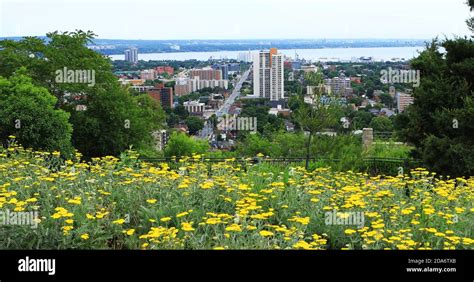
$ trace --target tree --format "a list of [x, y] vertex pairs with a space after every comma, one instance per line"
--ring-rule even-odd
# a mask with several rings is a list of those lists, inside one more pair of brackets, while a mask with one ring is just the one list
[[[397, 128], [404, 127], [398, 131], [405, 139], [416, 146], [415, 156], [420, 157], [429, 168], [442, 174], [454, 176], [462, 176], [473, 175], [474, 171], [474, 103], [473, 99], [474, 83], [474, 43], [472, 39], [462, 38], [456, 38], [439, 42], [436, 38], [432, 43], [427, 45], [425, 50], [416, 58], [411, 63], [412, 68], [420, 70], [421, 74], [421, 82], [419, 87], [414, 90], [414, 104], [408, 107], [403, 114], [397, 118]], [[440, 47], [444, 48], [445, 52], [440, 52]], [[471, 10], [474, 4], [470, 0]]]
[[382, 103], [383, 104], [387, 107], [389, 108], [393, 108], [394, 100], [391, 95], [387, 93], [383, 93], [380, 95], [380, 99]]
[[373, 128], [374, 131], [383, 132], [391, 132], [393, 129], [393, 123], [391, 119], [385, 116], [378, 116], [374, 118], [373, 118], [369, 125], [369, 127]]
[[217, 128], [217, 125], [219, 120], [216, 114], [212, 114], [208, 121], [209, 121], [209, 122], [214, 130], [218, 129]]
[[189, 130], [189, 133], [192, 135], [196, 134], [196, 133], [204, 127], [204, 121], [198, 117], [190, 116], [185, 121], [185, 123]]
[[175, 156], [178, 157], [187, 156], [191, 156], [193, 153], [198, 154], [202, 154], [206, 152], [209, 148], [209, 146], [207, 142], [203, 140], [198, 140], [188, 136], [186, 134], [174, 132], [171, 136], [165, 148], [164, 153], [166, 157], [171, 157]]
[[[155, 120], [158, 115], [163, 117], [161, 108], [144, 102], [143, 98], [135, 99], [126, 89], [122, 88], [113, 72], [111, 60], [85, 46], [96, 36], [91, 31], [85, 32], [79, 30], [74, 32], [53, 32], [47, 34], [47, 41], [34, 37], [27, 37], [20, 41], [6, 40], [0, 41], [0, 75], [7, 77], [12, 76], [16, 69], [25, 67], [27, 73], [32, 79], [32, 84], [44, 87], [57, 98], [55, 108], [68, 111], [71, 115], [70, 121], [73, 127], [72, 139], [73, 143], [86, 157], [103, 156], [109, 154], [117, 155], [131, 145], [138, 148], [152, 143], [151, 133], [159, 127], [163, 127], [163, 122]], [[78, 71], [89, 71], [95, 83], [67, 82], [59, 80], [56, 72], [65, 70]], [[83, 105], [87, 107], [86, 111], [76, 112], [76, 105]], [[36, 112], [30, 112], [30, 117], [35, 117]], [[151, 110], [157, 114], [150, 116]], [[48, 138], [47, 135], [40, 138]]]
[[371, 123], [373, 116], [371, 113], [365, 111], [361, 111], [361, 110], [356, 112], [354, 117], [352, 121], [352, 125], [353, 129], [358, 130], [369, 127], [370, 122]]
[[304, 77], [306, 84], [306, 85], [313, 86], [319, 86], [322, 82], [323, 78], [323, 74], [319, 71], [315, 72], [306, 72], [304, 76]]
[[[322, 130], [335, 125], [337, 122], [340, 109], [338, 105], [333, 102], [326, 104], [322, 102], [321, 97], [322, 93], [322, 89], [317, 89], [317, 91], [313, 98], [314, 102], [312, 105], [304, 103], [302, 107], [296, 112], [295, 117], [300, 126], [303, 130], [308, 132], [308, 138], [306, 144], [306, 164], [305, 166], [307, 170], [309, 166], [310, 151], [312, 138], [317, 132], [323, 131]], [[322, 82], [322, 78], [323, 77], [319, 76], [320, 81], [314, 81], [318, 85]]]
[[71, 121], [74, 126], [73, 145], [88, 158], [95, 156], [114, 155], [118, 155], [123, 151], [132, 146], [138, 149], [143, 148], [149, 148], [153, 146], [154, 140], [152, 136], [153, 132], [163, 127], [164, 119], [164, 114], [157, 102], [145, 94], [135, 97], [130, 96], [127, 91], [117, 86], [117, 88], [106, 93], [99, 93], [87, 100], [87, 111], [72, 111]]
[[271, 150], [272, 152], [273, 147], [270, 141], [259, 134], [251, 134], [246, 137], [244, 141], [237, 146], [237, 152], [239, 156], [255, 156], [259, 154], [262, 154], [266, 156], [271, 155]]
[[16, 136], [19, 143], [25, 147], [50, 151], [61, 151], [68, 158], [72, 152], [71, 139], [72, 127], [68, 122], [69, 114], [62, 110], [54, 108], [57, 100], [46, 88], [33, 85], [31, 78], [25, 75], [27, 72], [25, 68], [20, 68], [13, 76], [8, 79], [0, 77], [0, 139], [5, 140], [11, 135]]
[[177, 105], [174, 109], [173, 111], [180, 119], [185, 120], [189, 115], [189, 113], [183, 105]]
[[[468, 27], [474, 34], [474, 17], [470, 17], [472, 18], [467, 19], [466, 22], [468, 26]], [[474, 0], [468, 0], [468, 4], [470, 7], [470, 8], [471, 13], [474, 9]]]

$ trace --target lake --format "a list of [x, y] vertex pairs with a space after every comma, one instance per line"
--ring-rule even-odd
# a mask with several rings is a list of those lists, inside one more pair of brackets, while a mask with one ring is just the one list
[[[314, 61], [331, 61], [350, 60], [354, 58], [365, 57], [372, 57], [376, 60], [380, 60], [403, 59], [407, 60], [416, 56], [418, 52], [424, 49], [424, 46], [420, 46], [416, 47], [390, 47], [368, 48], [332, 48], [310, 49], [290, 49], [284, 50], [280, 49], [279, 52], [287, 56], [294, 58], [296, 53], [298, 54], [299, 58]], [[151, 53], [143, 54], [139, 53], [139, 59], [147, 61], [150, 60], [176, 60], [181, 61], [194, 59], [204, 61], [208, 60], [209, 58], [218, 59], [237, 59], [239, 53], [249, 52], [247, 50], [241, 51], [227, 51], [205, 52], [185, 52], [163, 53]], [[114, 60], [124, 60], [124, 55], [109, 55]], [[256, 52], [259, 50], [254, 50], [250, 52]]]

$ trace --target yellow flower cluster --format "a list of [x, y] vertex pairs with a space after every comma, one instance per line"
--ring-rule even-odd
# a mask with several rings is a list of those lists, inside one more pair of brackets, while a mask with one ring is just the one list
[[[49, 163], [53, 157], [61, 161], [58, 153], [39, 152], [16, 146], [13, 154], [8, 154], [5, 149], [0, 149], [0, 208], [17, 211], [38, 211], [41, 217], [37, 222], [41, 226], [34, 233], [28, 234], [12, 227], [7, 234], [13, 240], [42, 248], [150, 249], [297, 249], [311, 250], [334, 249], [473, 249], [472, 226], [474, 191], [474, 178], [441, 178], [420, 167], [402, 176], [374, 176], [350, 171], [337, 172], [325, 167], [309, 171], [300, 166], [284, 167], [270, 167], [264, 164], [249, 164], [245, 171], [230, 160], [212, 164], [212, 176], [208, 172], [208, 164], [201, 161], [205, 156], [195, 155], [175, 163], [153, 164], [139, 161], [135, 152], [129, 151], [126, 163], [115, 157], [94, 158], [91, 162], [80, 161], [81, 156], [78, 152], [73, 160], [66, 160], [59, 171], [51, 171]], [[53, 242], [51, 238], [62, 238]], [[0, 248], [9, 248], [0, 244]]]

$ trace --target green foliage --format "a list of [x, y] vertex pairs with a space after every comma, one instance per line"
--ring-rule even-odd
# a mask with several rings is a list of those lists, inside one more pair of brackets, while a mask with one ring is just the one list
[[313, 86], [318, 86], [322, 83], [323, 79], [323, 75], [322, 72], [318, 71], [319, 72], [309, 72], [305, 73], [304, 77], [306, 85]]
[[[459, 38], [451, 40], [446, 40], [441, 43], [435, 40], [416, 58], [412, 62], [412, 68], [421, 70], [421, 85], [414, 90], [414, 104], [409, 107], [404, 114], [397, 117], [396, 123], [400, 135], [416, 146], [415, 156], [420, 157], [429, 168], [442, 174], [456, 176], [474, 174], [474, 105], [473, 101], [474, 65], [474, 43], [472, 39]], [[446, 54], [440, 52], [439, 47], [445, 47]]]
[[51, 151], [62, 151], [66, 156], [72, 154], [71, 138], [72, 128], [68, 121], [70, 115], [62, 110], [54, 108], [57, 101], [56, 97], [50, 94], [46, 88], [34, 85], [31, 78], [25, 75], [27, 69], [21, 68], [12, 76], [8, 79], [0, 77], [0, 139], [5, 140], [11, 135], [16, 136], [18, 141], [26, 147]]
[[[73, 130], [72, 137], [73, 144], [86, 158], [107, 155], [117, 155], [131, 145], [140, 149], [153, 143], [151, 132], [163, 126], [164, 116], [160, 107], [141, 97], [137, 99], [119, 84], [116, 77], [112, 72], [111, 60], [84, 46], [96, 36], [91, 31], [86, 32], [80, 31], [59, 33], [55, 32], [47, 34], [48, 42], [34, 37], [27, 37], [19, 41], [4, 40], [0, 42], [0, 75], [7, 77], [13, 75], [14, 71], [21, 67], [25, 67], [27, 74], [31, 76], [33, 84], [44, 87], [57, 98], [54, 102], [57, 109], [61, 108], [70, 112]], [[70, 70], [78, 70], [95, 71], [95, 85], [90, 85], [83, 83], [64, 83], [56, 80], [58, 70], [65, 69]], [[75, 105], [86, 105], [88, 110], [80, 112], [75, 111]], [[28, 113], [30, 119], [37, 118], [38, 108]], [[126, 120], [130, 121], [130, 129], [124, 126]], [[41, 139], [50, 137], [41, 134]]]
[[189, 113], [183, 105], [178, 105], [173, 109], [173, 113], [178, 116], [181, 120], [185, 120], [189, 115]]
[[195, 134], [204, 127], [204, 121], [198, 117], [190, 116], [185, 121], [185, 123], [188, 128], [190, 134], [193, 135]]
[[355, 113], [355, 114], [351, 124], [353, 129], [356, 130], [360, 130], [364, 128], [368, 128], [373, 118], [373, 116], [371, 113], [364, 111], [360, 110], [356, 112]]
[[276, 116], [268, 113], [270, 107], [265, 104], [265, 99], [255, 99], [243, 102], [243, 108], [240, 116], [243, 117], [257, 118], [257, 131], [268, 136], [275, 132], [280, 130], [284, 130], [284, 118], [280, 116]]
[[151, 133], [161, 127], [164, 119], [161, 109], [150, 97], [143, 95], [134, 98], [126, 91], [118, 86], [107, 93], [98, 93], [89, 99], [87, 104], [88, 108], [87, 111], [72, 112], [71, 120], [74, 125], [73, 145], [87, 158], [95, 156], [112, 155], [117, 155], [132, 145], [138, 148], [143, 147], [152, 146], [154, 141]]
[[378, 117], [374, 117], [370, 123], [369, 127], [373, 128], [374, 131], [383, 132], [391, 132], [393, 129], [393, 123], [391, 119], [385, 116], [376, 116]]
[[380, 96], [381, 102], [387, 107], [392, 108], [394, 105], [394, 99], [389, 95], [391, 94], [386, 93], [382, 93]]
[[188, 156], [192, 156], [193, 153], [198, 154], [204, 154], [210, 148], [207, 142], [202, 140], [198, 140], [181, 133], [174, 132], [171, 136], [165, 148], [164, 153], [166, 157], [171, 157], [175, 156], [177, 157]]
[[[311, 153], [311, 147], [310, 147], [312, 136], [318, 132], [322, 132], [323, 130], [337, 125], [338, 120], [341, 116], [342, 110], [340, 106], [334, 103], [326, 104], [322, 103], [319, 97], [323, 93], [316, 93], [314, 100], [314, 104], [311, 105], [307, 104], [303, 104], [303, 106], [298, 109], [295, 115], [295, 119], [298, 123], [302, 130], [309, 132], [308, 136], [308, 140], [306, 144], [306, 169], [308, 169], [309, 164], [309, 160]], [[317, 76], [320, 83], [322, 79], [321, 76]]]
[[393, 158], [408, 159], [410, 158], [410, 154], [413, 149], [414, 148], [409, 146], [400, 144], [396, 144], [392, 142], [382, 143], [379, 142], [374, 144], [364, 153], [364, 157], [387, 158]]

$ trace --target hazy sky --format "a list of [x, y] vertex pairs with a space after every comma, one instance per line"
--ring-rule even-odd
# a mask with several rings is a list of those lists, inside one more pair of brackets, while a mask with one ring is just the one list
[[53, 30], [70, 31], [77, 29], [94, 31], [100, 38], [117, 39], [230, 39], [305, 38], [390, 38], [429, 39], [437, 36], [470, 35], [464, 21], [471, 15], [465, 0], [276, 0], [91, 0], [0, 0], [0, 36], [22, 36], [42, 35]]

